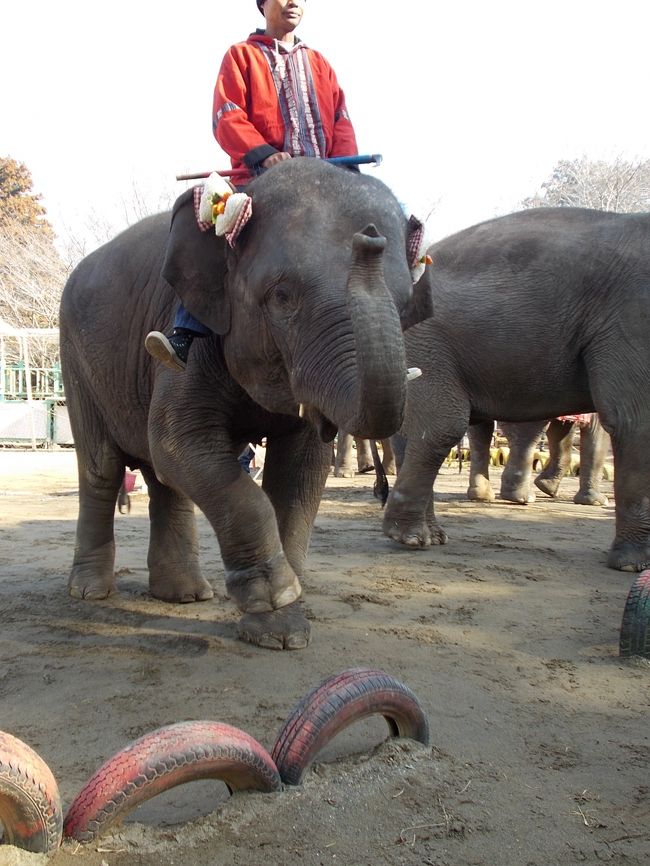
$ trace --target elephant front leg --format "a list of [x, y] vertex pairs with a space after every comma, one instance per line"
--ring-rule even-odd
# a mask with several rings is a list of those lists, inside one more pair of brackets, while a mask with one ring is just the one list
[[569, 421], [561, 421], [557, 419], [552, 419], [547, 430], [547, 438], [549, 449], [549, 460], [545, 468], [536, 478], [534, 483], [541, 491], [552, 497], [556, 496], [562, 478], [569, 472], [575, 424]]
[[288, 562], [296, 574], [302, 576], [313, 527], [329, 471], [331, 445], [322, 442], [315, 428], [303, 423], [298, 430], [290, 434], [268, 440], [262, 487], [273, 505], [283, 550]]
[[240, 637], [248, 642], [271, 649], [295, 649], [305, 647], [309, 642], [310, 626], [298, 602], [302, 591], [299, 580], [283, 550], [274, 509], [268, 497], [238, 464], [234, 449], [229, 459], [224, 460], [223, 455], [193, 460], [194, 470], [183, 475], [186, 492], [205, 514], [216, 533], [224, 566], [227, 591], [243, 614], [239, 626]]
[[337, 441], [334, 468], [334, 476], [338, 478], [351, 478], [355, 476], [356, 472], [356, 460], [353, 446], [354, 442], [354, 437], [350, 434], [340, 430], [338, 434]]
[[442, 464], [452, 445], [438, 446], [428, 446], [420, 440], [417, 444], [417, 450], [409, 439], [406, 449], [405, 458], [387, 502], [383, 522], [383, 533], [395, 541], [411, 548], [423, 548], [447, 542], [447, 536], [435, 517], [433, 498], [433, 485]]

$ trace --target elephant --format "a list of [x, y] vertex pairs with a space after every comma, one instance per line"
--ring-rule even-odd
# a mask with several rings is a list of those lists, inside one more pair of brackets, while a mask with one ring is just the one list
[[[573, 499], [577, 504], [603, 506], [608, 504], [608, 499], [599, 488], [610, 440], [599, 421], [597, 415], [593, 414], [590, 421], [584, 424], [558, 418], [545, 422], [536, 421], [514, 424], [503, 422], [500, 426], [509, 443], [510, 453], [501, 478], [500, 499], [525, 505], [536, 500], [531, 485], [534, 453], [542, 435], [546, 429], [549, 461], [533, 482], [538, 489], [552, 497], [556, 496], [561, 480], [569, 472], [574, 434], [579, 428], [580, 438], [580, 460], [579, 489]], [[489, 479], [489, 460], [493, 429], [492, 421], [469, 426], [467, 433], [470, 445], [470, 471], [468, 498], [475, 501], [492, 501], [494, 496]]]
[[[236, 238], [221, 237], [197, 224], [195, 190], [182, 192], [171, 211], [144, 219], [80, 261], [63, 290], [60, 313], [61, 361], [79, 474], [79, 510], [74, 557], [67, 587], [74, 598], [103, 599], [114, 589], [114, 509], [125, 467], [140, 468], [150, 494], [149, 593], [168, 602], [204, 601], [215, 594], [200, 570], [194, 504], [202, 511], [215, 531], [224, 567], [227, 592], [240, 609], [239, 634], [244, 641], [273, 649], [305, 647], [311, 632], [301, 604], [301, 581], [311, 532], [331, 462], [331, 443], [339, 427], [363, 437], [386, 438], [401, 426], [406, 394], [406, 369], [402, 327], [430, 312], [430, 298], [413, 290], [413, 220], [407, 219], [397, 198], [381, 180], [309, 157], [284, 161], [253, 180], [247, 189], [253, 213]], [[213, 333], [195, 341], [185, 372], [174, 372], [155, 362], [143, 349], [146, 332], [167, 327], [179, 301]], [[241, 469], [237, 458], [247, 442], [258, 443], [268, 439], [262, 486]]]
[[434, 315], [405, 332], [407, 363], [422, 368], [422, 376], [410, 384], [403, 428], [407, 440], [403, 464], [387, 501], [382, 528], [387, 537], [413, 548], [445, 543], [448, 537], [435, 518], [432, 487], [444, 458], [471, 424], [499, 419], [512, 422], [532, 422], [571, 413], [597, 412], [603, 427], [611, 437], [615, 471], [615, 536], [607, 556], [607, 566], [624, 571], [642, 571], [650, 562], [650, 354], [647, 347], [650, 324], [650, 215], [613, 213], [580, 208], [536, 208], [488, 220], [438, 241], [427, 251], [433, 262], [422, 278], [432, 296]]
[[[371, 440], [355, 437], [340, 430], [337, 437], [334, 465], [334, 473], [335, 477], [349, 478], [358, 473], [362, 474], [375, 471], [375, 463]], [[381, 440], [382, 452], [381, 460], [384, 473], [390, 475], [396, 475], [396, 466], [390, 438]]]

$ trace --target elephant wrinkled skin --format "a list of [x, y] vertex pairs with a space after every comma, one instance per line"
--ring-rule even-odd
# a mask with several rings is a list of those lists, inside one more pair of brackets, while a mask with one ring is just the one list
[[493, 420], [527, 422], [576, 413], [597, 412], [603, 427], [611, 436], [615, 467], [616, 534], [606, 562], [612, 568], [636, 572], [650, 566], [650, 349], [650, 215], [612, 213], [573, 208], [538, 208], [490, 220], [443, 239], [428, 250], [434, 262], [421, 279], [432, 293], [434, 315], [405, 332], [408, 365], [422, 368], [422, 376], [410, 384], [403, 429], [407, 439], [404, 461], [386, 507], [382, 529], [390, 538], [414, 548], [447, 541], [434, 515], [432, 486], [443, 460], [471, 424]]
[[[410, 321], [419, 315], [407, 258], [408, 223], [397, 200], [379, 180], [313, 159], [297, 158], [279, 164], [249, 184], [253, 214], [231, 250], [226, 241], [197, 227], [191, 189], [179, 197], [172, 213], [146, 218], [82, 261], [66, 283], [61, 306], [61, 353], [65, 388], [79, 464], [79, 520], [69, 588], [74, 597], [104, 599], [114, 589], [114, 510], [125, 466], [141, 468], [150, 496], [149, 586], [154, 596], [174, 603], [210, 599], [214, 592], [200, 572], [193, 504], [201, 509], [215, 530], [225, 570], [227, 589], [243, 613], [239, 634], [253, 643], [273, 648], [297, 648], [309, 642], [309, 625], [300, 607], [300, 581], [312, 527], [331, 461], [331, 440], [339, 426], [363, 437], [388, 437], [401, 425], [406, 389], [406, 368], [400, 314]], [[148, 356], [143, 345], [146, 332], [169, 328], [177, 298], [215, 333], [194, 343], [186, 371], [174, 374]], [[259, 441], [268, 438], [262, 489], [238, 465], [237, 457], [246, 443]]]

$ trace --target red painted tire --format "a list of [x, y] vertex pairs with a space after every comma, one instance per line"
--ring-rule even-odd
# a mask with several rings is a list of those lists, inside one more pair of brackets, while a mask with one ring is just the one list
[[0, 731], [0, 824], [4, 831], [0, 838], [0, 843], [10, 844], [31, 852], [50, 853], [60, 846], [62, 834], [62, 809], [58, 786], [50, 769], [40, 756], [22, 741], [7, 733]]
[[76, 796], [65, 817], [63, 831], [65, 836], [84, 842], [92, 841], [139, 804], [172, 787], [195, 780], [211, 778], [223, 780], [230, 791], [252, 789], [267, 792], [281, 790], [281, 782], [277, 769], [269, 754], [253, 737], [230, 725], [209, 721], [189, 721], [163, 727], [145, 735], [121, 750], [101, 766]]
[[392, 736], [408, 737], [427, 745], [429, 741], [429, 726], [418, 699], [405, 685], [384, 672], [372, 669], [352, 668], [328, 678], [298, 702], [281, 728], [271, 755], [276, 764], [283, 782], [297, 786], [319, 751], [342, 730], [360, 719], [375, 714], [382, 714], [387, 722]]
[[619, 651], [620, 656], [626, 658], [633, 656], [650, 657], [650, 569], [639, 573], [632, 585], [627, 598], [623, 614], [620, 632]]

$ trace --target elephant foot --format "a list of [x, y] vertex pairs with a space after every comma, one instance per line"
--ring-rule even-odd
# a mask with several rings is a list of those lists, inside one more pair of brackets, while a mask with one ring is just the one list
[[339, 478], [353, 478], [356, 474], [353, 469], [345, 469], [341, 468], [339, 469], [335, 469], [334, 473], [334, 477]]
[[284, 552], [281, 551], [269, 560], [247, 569], [226, 569], [226, 586], [229, 594], [234, 600], [242, 613], [249, 614], [271, 613], [281, 608], [285, 608], [297, 600], [302, 592], [299, 580], [285, 557]]
[[372, 472], [376, 471], [375, 470], [374, 464], [364, 464], [364, 465], [358, 467], [358, 474], [364, 474]]
[[392, 461], [385, 465], [384, 466], [384, 471], [387, 476], [397, 476], [397, 470], [395, 461]]
[[515, 504], [524, 505], [531, 504], [536, 501], [535, 493], [531, 491], [524, 492], [507, 490], [500, 490], [500, 500], [507, 501]]
[[307, 647], [310, 641], [311, 627], [303, 612], [301, 602], [297, 601], [277, 610], [255, 613], [246, 613], [240, 620], [238, 627], [239, 635], [242, 640], [267, 649], [278, 650], [288, 650], [301, 649]]
[[487, 479], [482, 479], [469, 486], [467, 492], [467, 496], [470, 501], [491, 502], [495, 500], [495, 495]]
[[541, 491], [551, 497], [556, 497], [560, 482], [560, 480], [556, 478], [546, 478], [540, 475], [534, 481], [536, 487]]
[[650, 567], [650, 544], [641, 544], [637, 545], [630, 542], [615, 540], [608, 555], [607, 562], [607, 566], [613, 569], [629, 572], [640, 572]]
[[604, 506], [608, 505], [608, 498], [601, 492], [591, 489], [583, 491], [579, 490], [574, 497], [573, 501], [577, 504], [593, 506]]
[[149, 578], [149, 589], [152, 597], [171, 603], [190, 603], [208, 600], [214, 598], [214, 592], [211, 586], [200, 573], [193, 572], [176, 574], [176, 568], [171, 575], [169, 568], [165, 571], [155, 574], [151, 572]]
[[385, 535], [398, 543], [411, 548], [425, 548], [435, 545], [447, 544], [448, 537], [440, 525], [434, 521], [430, 523], [423, 522], [406, 527], [400, 525], [388, 517], [384, 519], [383, 530]]
[[99, 600], [107, 598], [113, 590], [115, 585], [113, 572], [111, 571], [110, 578], [102, 576], [98, 576], [88, 573], [86, 570], [73, 568], [68, 581], [68, 586], [69, 594], [73, 597], [88, 600]]

